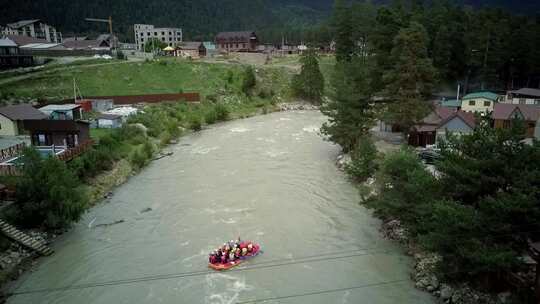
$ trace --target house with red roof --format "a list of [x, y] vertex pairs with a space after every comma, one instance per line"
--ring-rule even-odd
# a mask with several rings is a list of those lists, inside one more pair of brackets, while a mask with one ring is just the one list
[[476, 125], [474, 113], [466, 112], [446, 107], [436, 106], [433, 111], [420, 122], [412, 127], [409, 133], [408, 143], [412, 146], [419, 146], [424, 147], [428, 145], [434, 145], [439, 140], [446, 136], [447, 132], [451, 132], [455, 134], [467, 134], [472, 132]]
[[516, 119], [522, 120], [525, 123], [526, 131], [525, 137], [529, 138], [534, 137], [535, 129], [536, 125], [540, 118], [540, 107], [535, 105], [519, 104], [510, 104], [500, 103], [495, 105], [492, 114], [492, 118], [494, 122], [494, 127], [499, 128], [506, 129], [512, 127], [512, 122]]

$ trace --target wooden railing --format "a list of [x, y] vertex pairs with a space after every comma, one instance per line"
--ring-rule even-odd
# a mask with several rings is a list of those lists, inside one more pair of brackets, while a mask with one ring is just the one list
[[[58, 158], [58, 159], [67, 162], [80, 155], [90, 149], [94, 143], [92, 140], [89, 140], [75, 147], [66, 149], [65, 151], [55, 156]], [[22, 175], [22, 166], [18, 165], [10, 164], [0, 164], [0, 176], [18, 176]]]
[[94, 142], [92, 140], [88, 140], [83, 143], [79, 145], [72, 148], [67, 149], [66, 151], [62, 153], [57, 156], [58, 158], [59, 159], [65, 162], [69, 161], [85, 152], [91, 148], [93, 146]]
[[8, 159], [12, 158], [20, 154], [22, 151], [26, 146], [26, 144], [25, 143], [21, 143], [10, 147], [0, 150], [0, 161], [4, 161]]
[[22, 175], [22, 172], [20, 167], [14, 165], [6, 164], [0, 164], [0, 176], [18, 176]]

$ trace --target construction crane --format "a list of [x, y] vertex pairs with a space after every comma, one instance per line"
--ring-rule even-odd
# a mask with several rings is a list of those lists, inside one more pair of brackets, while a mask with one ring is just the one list
[[114, 49], [116, 49], [116, 39], [114, 39], [112, 24], [112, 16], [108, 16], [110, 17], [107, 19], [86, 18], [85, 19], [86, 21], [93, 22], [108, 23], [109, 26], [110, 38], [112, 45], [110, 46]]

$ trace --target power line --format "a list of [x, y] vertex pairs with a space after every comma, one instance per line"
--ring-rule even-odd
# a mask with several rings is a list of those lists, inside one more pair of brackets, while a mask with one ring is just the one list
[[[199, 276], [203, 275], [214, 274], [216, 271], [210, 271], [198, 271], [178, 273], [163, 275], [146, 276], [135, 278], [100, 282], [65, 286], [54, 288], [47, 288], [13, 292], [7, 294], [8, 296], [41, 293], [56, 292], [92, 288], [110, 286], [123, 285], [144, 282], [182, 278]], [[310, 262], [319, 262], [329, 260], [343, 259], [348, 258], [364, 256], [376, 254], [385, 254], [393, 251], [385, 250], [384, 251], [336, 256], [336, 254], [331, 254], [324, 257], [310, 256], [288, 262], [278, 263], [272, 263], [268, 265], [263, 265], [272, 262], [268, 261], [249, 267], [232, 269], [228, 272], [241, 272], [250, 270], [271, 268], [305, 263]], [[368, 249], [360, 249], [354, 251], [368, 251]]]
[[[330, 252], [297, 258], [283, 258], [259, 262], [258, 264], [251, 266], [229, 270], [229, 272], [238, 272], [259, 269], [271, 268], [304, 263], [325, 261], [378, 254], [384, 254], [393, 253], [395, 250], [385, 250], [377, 251], [381, 247], [370, 247], [368, 248], [361, 248], [343, 251]], [[147, 276], [117, 280], [91, 283], [71, 285], [55, 288], [47, 288], [22, 291], [16, 291], [11, 293], [7, 293], [8, 296], [63, 291], [111, 286], [131, 284], [143, 282], [191, 277], [212, 274], [216, 272], [205, 270], [203, 271], [197, 271]], [[540, 232], [540, 230], [500, 234], [499, 236], [537, 232]], [[348, 253], [360, 252], [361, 251], [375, 251], [370, 253], [342, 255]], [[284, 260], [291, 260], [290, 262], [276, 263]], [[487, 238], [497, 237], [497, 235], [487, 236]], [[458, 271], [454, 273], [466, 273], [466, 271]]]
[[263, 302], [267, 301], [288, 299], [292, 298], [308, 296], [319, 295], [323, 294], [340, 292], [345, 291], [357, 289], [374, 287], [395, 284], [405, 282], [411, 280], [407, 278], [407, 279], [396, 280], [390, 281], [383, 281], [383, 282], [367, 284], [350, 287], [335, 289], [319, 291], [308, 292], [306, 293], [298, 294], [283, 296], [272, 297], [259, 299], [251, 300], [236, 302], [236, 304], [243, 304]]

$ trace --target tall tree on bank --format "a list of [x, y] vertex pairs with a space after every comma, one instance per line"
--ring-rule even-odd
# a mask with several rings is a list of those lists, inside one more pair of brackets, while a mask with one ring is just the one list
[[391, 53], [392, 61], [394, 64], [393, 68], [386, 72], [383, 77], [384, 82], [386, 86], [383, 92], [385, 98], [389, 101], [386, 118], [407, 130], [415, 123], [424, 117], [430, 109], [426, 100], [431, 93], [435, 82], [436, 72], [431, 60], [428, 56], [427, 47], [428, 38], [425, 28], [420, 24], [412, 21], [409, 27], [400, 30], [394, 41], [394, 46]]
[[340, 145], [345, 152], [349, 152], [355, 148], [360, 138], [368, 133], [374, 122], [374, 114], [370, 104], [371, 100], [371, 87], [367, 65], [360, 56], [354, 56], [350, 62], [336, 64], [332, 80], [332, 84], [335, 93], [332, 99], [323, 105], [321, 108], [322, 113], [329, 117], [329, 121], [323, 125], [321, 129], [322, 133], [328, 136], [329, 140]]
[[333, 19], [333, 23], [335, 31], [336, 53], [336, 59], [338, 62], [345, 61], [350, 61], [354, 52], [354, 45], [352, 31], [353, 33], [350, 7], [346, 6], [343, 0], [336, 0], [334, 6]]
[[314, 49], [309, 49], [303, 53], [300, 59], [300, 63], [302, 64], [300, 74], [294, 76], [292, 80], [292, 88], [296, 96], [307, 99], [315, 103], [320, 103], [322, 97], [324, 92], [325, 81], [319, 67], [318, 55]]
[[396, 5], [392, 8], [382, 7], [378, 9], [370, 44], [373, 54], [373, 67], [371, 70], [370, 76], [375, 90], [378, 91], [384, 88], [382, 79], [384, 73], [392, 68], [393, 64], [391, 60], [391, 53], [393, 46], [393, 39], [398, 33], [404, 22], [404, 16], [400, 5]]

